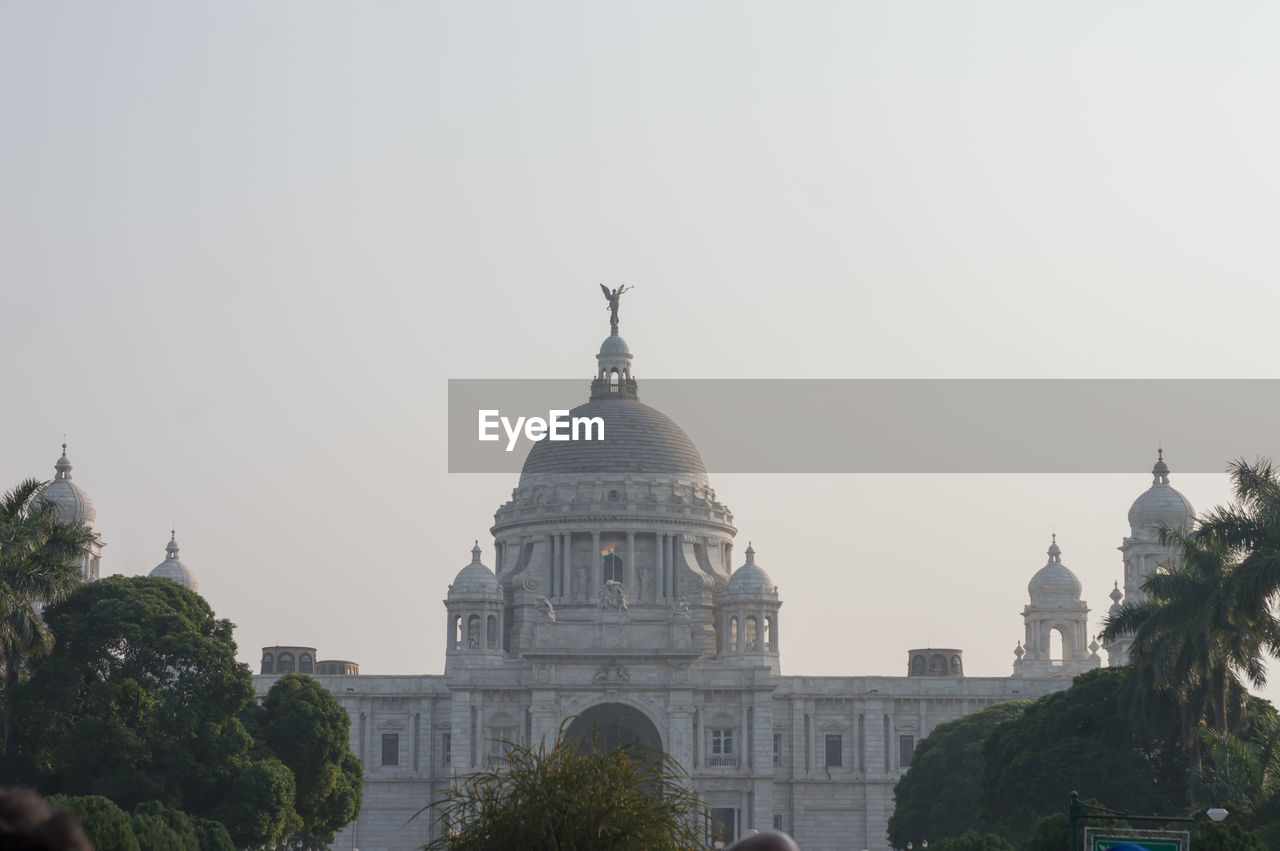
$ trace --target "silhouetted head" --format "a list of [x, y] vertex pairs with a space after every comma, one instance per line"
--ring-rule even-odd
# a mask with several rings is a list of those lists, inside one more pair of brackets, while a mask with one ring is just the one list
[[799, 846], [791, 837], [780, 831], [770, 829], [758, 832], [751, 831], [728, 847], [725, 851], [800, 851]]
[[94, 851], [92, 846], [75, 816], [64, 810], [54, 808], [32, 790], [18, 787], [0, 788], [0, 851]]

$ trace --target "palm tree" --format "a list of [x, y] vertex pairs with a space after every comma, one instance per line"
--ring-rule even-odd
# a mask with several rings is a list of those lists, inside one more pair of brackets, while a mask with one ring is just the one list
[[[1215, 508], [1204, 516], [1195, 534], [1198, 540], [1209, 541], [1230, 552], [1239, 562], [1232, 578], [1232, 600], [1235, 607], [1270, 612], [1280, 596], [1280, 482], [1270, 460], [1262, 458], [1252, 463], [1239, 459], [1229, 465], [1236, 504]], [[1272, 655], [1280, 655], [1280, 646], [1271, 645]]]
[[1218, 540], [1180, 529], [1161, 529], [1160, 542], [1178, 546], [1180, 560], [1163, 566], [1142, 583], [1148, 599], [1123, 605], [1104, 621], [1104, 641], [1132, 634], [1131, 656], [1134, 672], [1132, 701], [1148, 719], [1159, 712], [1163, 697], [1176, 706], [1182, 739], [1197, 769], [1200, 765], [1201, 730], [1228, 732], [1237, 729], [1246, 692], [1245, 682], [1260, 688], [1266, 681], [1265, 649], [1278, 646], [1276, 624], [1264, 606], [1239, 604], [1232, 580], [1236, 566], [1233, 551]]
[[4, 753], [7, 760], [12, 760], [14, 743], [9, 700], [24, 663], [47, 654], [52, 647], [53, 637], [40, 612], [41, 606], [59, 602], [78, 585], [81, 575], [78, 563], [93, 539], [93, 532], [84, 523], [60, 521], [55, 505], [42, 498], [43, 482], [27, 478], [0, 498], [0, 663], [3, 667]]

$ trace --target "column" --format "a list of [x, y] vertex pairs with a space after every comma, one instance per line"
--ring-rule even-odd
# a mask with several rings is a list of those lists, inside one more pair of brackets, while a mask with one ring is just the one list
[[636, 595], [638, 601], [638, 575], [635, 562], [635, 533], [631, 531], [627, 531], [627, 560], [624, 566], [624, 586]]
[[[592, 578], [592, 587], [588, 590], [603, 589], [603, 562], [600, 552], [600, 536], [599, 532], [593, 532], [592, 537], [592, 545], [591, 560], [592, 568], [591, 572]], [[588, 601], [591, 595], [588, 592]]]
[[557, 535], [548, 533], [546, 536], [546, 548], [548, 555], [547, 571], [548, 573], [548, 586], [546, 594], [549, 599], [554, 599], [556, 596], [557, 562], [559, 539]]
[[561, 536], [561, 545], [560, 552], [561, 560], [559, 566], [560, 576], [559, 586], [561, 598], [567, 600], [571, 598], [569, 582], [571, 575], [571, 567], [572, 537], [571, 533], [565, 533]]
[[654, 538], [655, 566], [655, 595], [657, 599], [664, 602], [668, 601], [668, 590], [666, 572], [666, 564], [664, 556], [664, 540], [665, 536], [661, 533], [655, 533]]

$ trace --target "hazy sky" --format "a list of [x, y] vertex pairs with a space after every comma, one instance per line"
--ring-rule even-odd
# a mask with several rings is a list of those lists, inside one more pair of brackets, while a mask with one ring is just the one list
[[[621, 317], [642, 389], [645, 377], [1275, 377], [1280, 121], [1280, 8], [1273, 4], [1108, 3], [308, 3], [6, 3], [0, 6], [0, 486], [51, 474], [65, 432], [77, 482], [96, 500], [106, 573], [144, 574], [162, 559], [171, 525], [212, 606], [236, 623], [242, 658], [255, 666], [263, 644], [302, 643], [373, 673], [437, 673], [443, 669], [444, 593], [516, 478], [446, 473], [446, 379], [465, 377], [580, 377], [589, 380], [608, 321], [596, 282], [633, 284]], [[1163, 441], [1176, 485], [1200, 509], [1227, 499], [1224, 477], [1179, 475], [1178, 449], [1197, 442], [1178, 422], [1196, 399], [1168, 398], [1167, 425], [1125, 476], [711, 476], [717, 492], [781, 590], [785, 674], [904, 674], [909, 646], [961, 646], [969, 674], [1007, 675], [1030, 580], [1056, 528], [1065, 561], [1083, 580], [1095, 628], [1117, 578], [1129, 503], [1149, 485], [1156, 441]], [[1280, 454], [1280, 430], [1273, 445], [1222, 447], [1222, 457]], [[1027, 411], [1030, 430], [1056, 412]]]

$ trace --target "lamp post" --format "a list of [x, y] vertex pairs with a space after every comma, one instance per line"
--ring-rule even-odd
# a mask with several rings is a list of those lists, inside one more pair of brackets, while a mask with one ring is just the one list
[[1069, 851], [1077, 851], [1078, 831], [1078, 821], [1086, 819], [1120, 819], [1132, 822], [1149, 822], [1162, 823], [1169, 822], [1190, 823], [1195, 821], [1201, 814], [1206, 815], [1217, 824], [1221, 822], [1228, 816], [1228, 811], [1220, 807], [1215, 807], [1204, 810], [1197, 810], [1186, 816], [1162, 816], [1136, 815], [1082, 802], [1079, 798], [1078, 792], [1072, 791], [1069, 798], [1068, 814], [1069, 826]]

